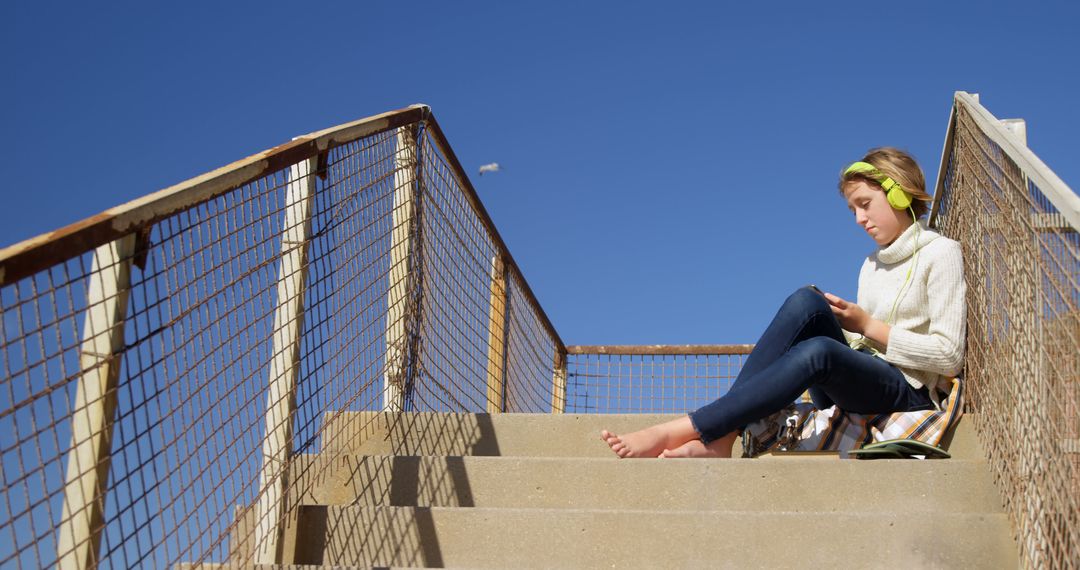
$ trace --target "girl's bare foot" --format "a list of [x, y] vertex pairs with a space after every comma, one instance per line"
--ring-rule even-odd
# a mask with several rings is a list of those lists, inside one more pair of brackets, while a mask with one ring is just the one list
[[665, 447], [665, 439], [663, 435], [652, 427], [620, 436], [603, 429], [600, 436], [620, 458], [631, 458], [658, 457]]
[[619, 436], [606, 430], [602, 430], [601, 437], [620, 458], [657, 458], [666, 449], [676, 448], [689, 441], [698, 437], [687, 416], [668, 422]]
[[732, 449], [732, 441], [726, 438], [712, 441], [708, 444], [704, 444], [700, 439], [696, 439], [689, 441], [674, 449], [665, 449], [659, 457], [664, 458], [730, 458]]

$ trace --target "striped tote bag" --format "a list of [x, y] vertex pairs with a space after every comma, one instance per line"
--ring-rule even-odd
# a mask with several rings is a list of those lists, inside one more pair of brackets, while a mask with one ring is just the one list
[[743, 431], [743, 457], [755, 457], [764, 453], [778, 451], [810, 452], [815, 451], [838, 451], [842, 457], [847, 457], [846, 452], [877, 441], [909, 438], [933, 445], [939, 445], [944, 436], [961, 418], [963, 406], [963, 381], [954, 377], [948, 396], [941, 401], [941, 409], [870, 415], [843, 412], [835, 407], [819, 410], [809, 403], [797, 402], [768, 417], [749, 424]]

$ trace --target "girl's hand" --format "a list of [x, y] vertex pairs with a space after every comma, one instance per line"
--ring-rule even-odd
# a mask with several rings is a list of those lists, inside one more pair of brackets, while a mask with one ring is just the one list
[[868, 313], [858, 305], [850, 302], [830, 293], [824, 293], [825, 298], [829, 303], [833, 313], [838, 320], [842, 328], [852, 332], [865, 335], [867, 326], [872, 319]]

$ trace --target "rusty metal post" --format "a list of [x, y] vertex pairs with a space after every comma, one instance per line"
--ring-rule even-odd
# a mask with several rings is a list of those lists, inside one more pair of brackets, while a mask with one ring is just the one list
[[508, 291], [506, 286], [507, 270], [502, 256], [497, 254], [493, 257], [491, 267], [488, 344], [487, 387], [487, 413], [500, 413], [505, 411], [506, 361], [506, 337], [508, 318]]
[[553, 414], [561, 414], [565, 413], [567, 398], [567, 355], [564, 350], [557, 347], [555, 353], [553, 372], [551, 410]]
[[312, 200], [315, 192], [317, 157], [290, 166], [290, 179], [286, 191], [286, 204], [276, 296], [277, 306], [275, 313], [265, 420], [265, 437], [262, 444], [263, 465], [261, 470], [256, 529], [255, 564], [279, 564], [282, 557], [281, 546], [285, 520], [289, 462], [292, 454], [292, 427], [298, 374], [306, 279], [308, 240]]
[[124, 326], [130, 282], [130, 270], [137, 237], [132, 234], [95, 249], [87, 294], [87, 306], [81, 344], [80, 363], [81, 372], [71, 419], [71, 445], [68, 458], [62, 513], [57, 536], [57, 567], [65, 570], [97, 567], [101, 536], [104, 524], [105, 495], [111, 463], [111, 444], [117, 400], [117, 386], [121, 364], [119, 354], [124, 344]]
[[392, 215], [392, 226], [386, 329], [386, 350], [384, 362], [384, 381], [382, 407], [384, 411], [400, 411], [404, 409], [405, 388], [411, 381], [405, 376], [413, 372], [409, 360], [415, 351], [414, 340], [410, 335], [410, 324], [414, 324], [419, 315], [415, 300], [420, 268], [416, 267], [417, 253], [416, 232], [419, 221], [417, 207], [417, 170], [418, 166], [417, 145], [417, 124], [396, 129], [396, 138], [394, 186], [394, 203]]

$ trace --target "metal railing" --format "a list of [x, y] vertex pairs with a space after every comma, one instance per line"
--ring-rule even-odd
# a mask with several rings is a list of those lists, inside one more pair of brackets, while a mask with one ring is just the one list
[[568, 346], [566, 402], [566, 413], [685, 413], [696, 409], [722, 396], [733, 383], [753, 345], [645, 345], [641, 346]]
[[[722, 395], [737, 375], [751, 346], [564, 346], [493, 225], [428, 107], [417, 106], [320, 131], [70, 226], [0, 251], [0, 476], [0, 567], [164, 567], [179, 562], [291, 562], [303, 498], [337, 461], [320, 451], [343, 448], [381, 414], [348, 415], [358, 411], [673, 413], [689, 411]], [[1018, 533], [1022, 556], [1030, 566], [1070, 567], [1078, 557], [1080, 322], [1080, 214], [1076, 196], [1026, 149], [1022, 140], [966, 94], [958, 92], [947, 135], [931, 223], [964, 246], [969, 295], [967, 382], [978, 429]], [[450, 427], [423, 418], [401, 424], [411, 438]], [[364, 543], [375, 549], [396, 547], [371, 534]], [[372, 461], [367, 468], [387, 470], [386, 461]]]
[[1021, 557], [1029, 567], [1072, 568], [1080, 566], [1080, 233], [1080, 199], [1026, 147], [1026, 130], [1021, 120], [999, 121], [979, 104], [977, 96], [958, 91], [949, 123], [930, 223], [963, 246], [968, 302], [966, 376], [970, 409], [976, 412], [976, 429], [1017, 534]]
[[325, 426], [337, 414], [359, 411], [559, 412], [565, 400], [560, 378], [565, 349], [495, 228], [427, 106], [414, 106], [311, 134], [65, 228], [0, 250], [0, 450], [3, 492], [0, 501], [0, 567], [167, 567], [181, 561], [288, 562], [287, 533], [299, 512], [294, 499], [304, 493], [291, 479], [297, 458], [331, 446]]

